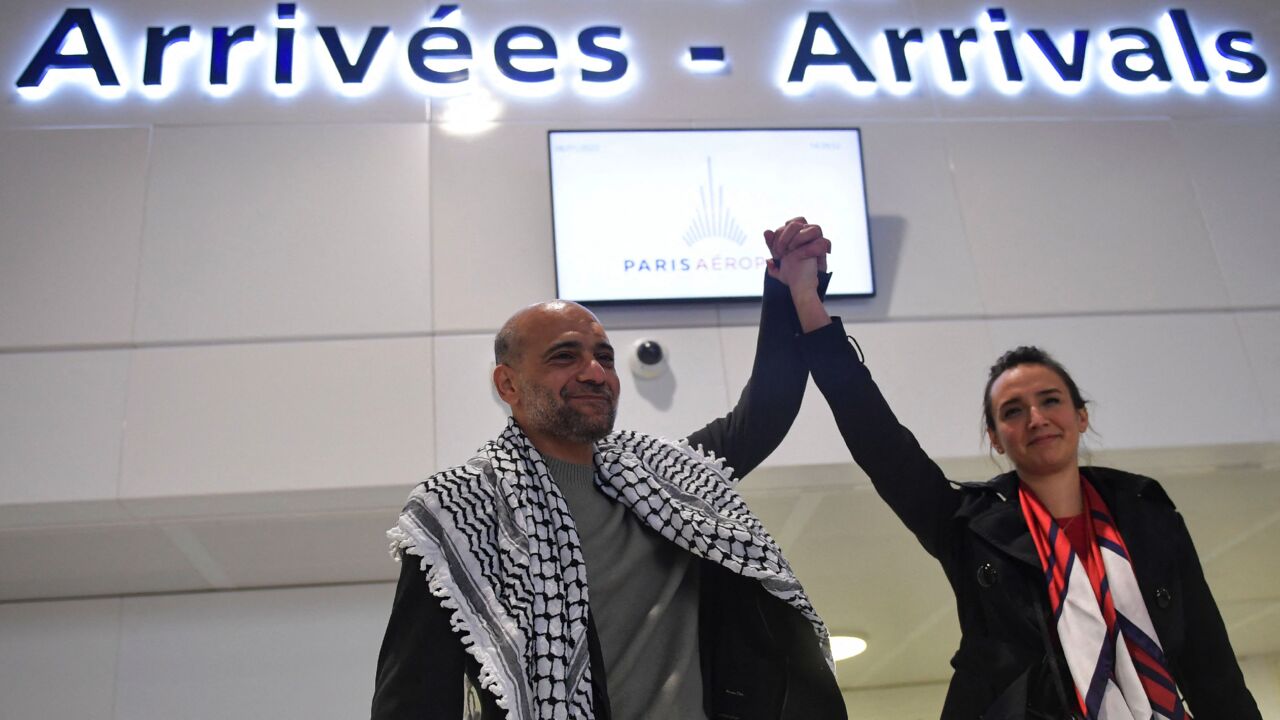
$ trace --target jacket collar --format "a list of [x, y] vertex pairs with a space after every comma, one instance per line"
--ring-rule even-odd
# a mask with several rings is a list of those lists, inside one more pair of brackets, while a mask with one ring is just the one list
[[958, 514], [969, 519], [969, 528], [976, 534], [1005, 554], [1037, 569], [1042, 565], [1023, 517], [1018, 498], [1018, 477], [1014, 471], [999, 476], [986, 483], [980, 483], [966, 486], [984, 488], [983, 499], [965, 505]]
[[[1038, 568], [1042, 565], [1029, 533], [1018, 500], [1019, 479], [1016, 472], [1011, 471], [998, 476], [985, 483], [961, 483], [965, 487], [984, 491], [974, 500], [960, 509], [959, 516], [967, 518], [972, 531], [1006, 555]], [[1168, 505], [1172, 510], [1173, 504], [1157, 483], [1149, 478], [1100, 467], [1081, 467], [1081, 474], [1102, 496], [1119, 528], [1124, 528], [1129, 520], [1142, 512], [1136, 506], [1145, 501], [1154, 501]]]

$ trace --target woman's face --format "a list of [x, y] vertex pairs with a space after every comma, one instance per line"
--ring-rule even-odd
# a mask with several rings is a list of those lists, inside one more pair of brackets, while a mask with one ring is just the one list
[[1074, 408], [1067, 386], [1059, 375], [1048, 367], [1038, 364], [1022, 364], [1005, 371], [994, 382], [991, 389], [991, 404], [995, 430], [989, 430], [989, 438], [996, 451], [1009, 457], [1017, 470], [1025, 477], [1041, 477], [1076, 467], [1079, 437], [1088, 427], [1087, 410]]

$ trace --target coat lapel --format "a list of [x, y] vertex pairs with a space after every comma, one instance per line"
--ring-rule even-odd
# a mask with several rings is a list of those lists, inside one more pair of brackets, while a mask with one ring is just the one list
[[1036, 568], [1041, 568], [1040, 560], [1022, 514], [1017, 497], [1017, 477], [1015, 473], [1006, 473], [984, 484], [995, 493], [984, 493], [982, 502], [971, 503], [960, 511], [959, 516], [968, 516], [971, 531], [1008, 556]]

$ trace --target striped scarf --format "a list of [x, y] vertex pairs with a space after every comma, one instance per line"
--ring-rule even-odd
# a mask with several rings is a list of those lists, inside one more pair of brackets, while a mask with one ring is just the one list
[[1019, 502], [1045, 572], [1052, 619], [1071, 673], [1080, 709], [1088, 720], [1184, 720], [1186, 714], [1137, 583], [1125, 544], [1104, 502], [1092, 485], [1081, 478], [1089, 556], [1078, 558], [1066, 534], [1032, 491], [1019, 484]]
[[[402, 552], [419, 557], [431, 592], [451, 614], [451, 626], [480, 667], [479, 682], [513, 720], [591, 720], [593, 713], [587, 630], [589, 576], [574, 521], [540, 454], [512, 419], [505, 430], [464, 465], [435, 474], [412, 492], [396, 527], [387, 532], [394, 558]], [[637, 520], [684, 550], [759, 582], [766, 591], [791, 605], [812, 624], [817, 642], [834, 673], [827, 631], [775, 542], [736, 491], [731, 468], [682, 441], [678, 443], [623, 430], [595, 444], [595, 483], [606, 496], [628, 508]]]

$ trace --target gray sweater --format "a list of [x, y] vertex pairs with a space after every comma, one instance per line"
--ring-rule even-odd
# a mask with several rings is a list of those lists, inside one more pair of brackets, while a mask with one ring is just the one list
[[665, 718], [679, 719], [704, 718], [698, 643], [699, 563], [693, 556], [642, 525], [636, 516], [604, 495], [593, 483], [594, 467], [574, 464], [543, 456], [548, 469], [565, 499], [577, 528], [586, 565], [590, 604], [607, 671], [607, 685], [614, 719]]

